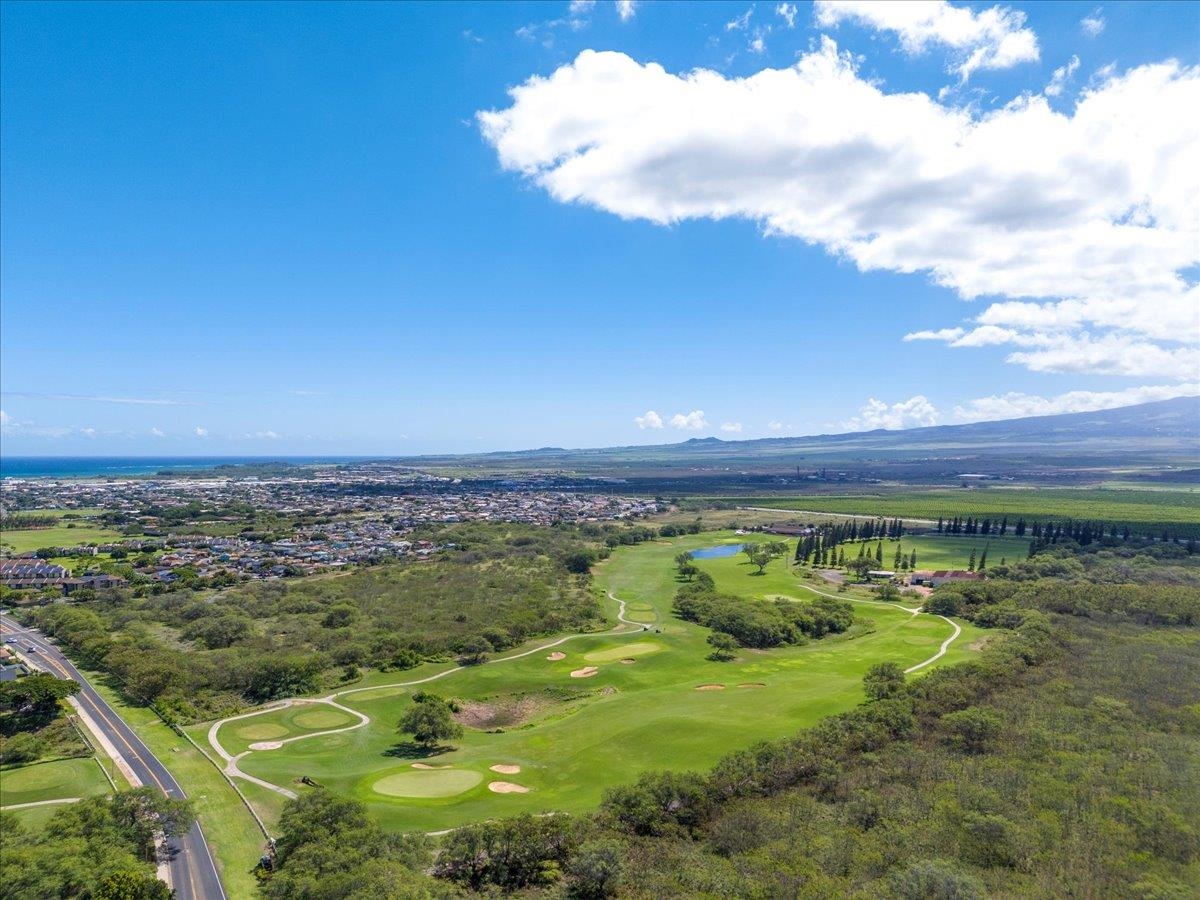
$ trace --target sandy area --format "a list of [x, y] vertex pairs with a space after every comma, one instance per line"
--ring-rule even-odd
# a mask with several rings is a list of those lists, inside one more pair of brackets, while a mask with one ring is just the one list
[[742, 683], [737, 686], [740, 688], [761, 688], [765, 687], [765, 683]]
[[597, 666], [589, 666], [575, 670], [570, 673], [570, 677], [575, 678], [584, 678], [591, 677], [597, 674], [599, 670]]
[[519, 765], [497, 764], [489, 767], [491, 771], [507, 775], [512, 775], [517, 774], [521, 771], [521, 767]]
[[433, 766], [425, 763], [417, 762], [410, 764], [412, 768], [420, 770], [434, 770], [451, 768], [451, 765], [437, 766]]
[[563, 659], [567, 656], [564, 652], [558, 651], [554, 651], [545, 658], [550, 661], [558, 661]]
[[517, 784], [501, 781], [495, 781], [488, 784], [489, 790], [496, 793], [529, 793], [529, 788]]
[[695, 690], [700, 691], [717, 691], [726, 689], [724, 684], [704, 684], [696, 687]]
[[262, 751], [279, 749], [282, 745], [282, 742], [276, 741], [263, 741], [250, 744], [248, 749], [255, 751]]
[[620, 661], [621, 664], [634, 664], [637, 660], [631, 657], [623, 658]]

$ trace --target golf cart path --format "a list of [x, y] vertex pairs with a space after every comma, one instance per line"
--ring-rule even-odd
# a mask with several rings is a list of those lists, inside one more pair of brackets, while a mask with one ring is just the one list
[[[371, 718], [367, 715], [337, 702], [337, 698], [360, 692], [421, 685], [446, 677], [466, 667], [456, 666], [423, 678], [409, 681], [349, 689], [318, 698], [299, 698], [287, 699], [259, 709], [218, 720], [211, 725], [207, 734], [208, 742], [224, 762], [224, 773], [231, 777], [237, 777], [292, 799], [297, 796], [295, 792], [246, 773], [239, 766], [239, 761], [254, 751], [249, 749], [232, 756], [220, 743], [217, 733], [224, 724], [265, 714], [301, 704], [326, 704], [359, 718], [358, 722], [348, 726], [300, 735], [275, 742], [280, 747], [288, 743], [355, 730], [370, 724]], [[626, 603], [609, 592], [607, 596], [618, 604], [618, 627], [609, 631], [572, 634], [518, 653], [485, 661], [483, 665], [502, 663], [530, 656], [558, 646], [580, 637], [614, 636], [643, 633], [649, 626], [626, 619]]]

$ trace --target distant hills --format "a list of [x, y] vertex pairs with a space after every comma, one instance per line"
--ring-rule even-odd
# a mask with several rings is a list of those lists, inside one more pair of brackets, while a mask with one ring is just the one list
[[1200, 467], [1200, 397], [1187, 397], [1100, 411], [908, 429], [732, 441], [715, 438], [695, 438], [674, 444], [585, 449], [546, 448], [481, 454], [410, 457], [397, 462], [426, 469], [472, 474], [535, 473], [629, 479], [706, 480], [761, 483], [763, 477], [778, 479], [860, 481], [883, 479], [922, 482], [943, 482], [965, 473], [1023, 480], [1075, 481], [1106, 477], [1123, 468], [1133, 478], [1174, 476], [1174, 480], [1195, 480], [1196, 473], [1183, 471]]

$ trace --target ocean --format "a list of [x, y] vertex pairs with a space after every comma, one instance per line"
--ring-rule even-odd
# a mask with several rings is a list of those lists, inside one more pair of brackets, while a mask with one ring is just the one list
[[34, 457], [0, 456], [0, 478], [87, 478], [150, 475], [163, 470], [205, 469], [223, 465], [258, 465], [274, 463], [303, 464], [338, 464], [362, 461], [373, 457], [271, 456], [145, 457]]

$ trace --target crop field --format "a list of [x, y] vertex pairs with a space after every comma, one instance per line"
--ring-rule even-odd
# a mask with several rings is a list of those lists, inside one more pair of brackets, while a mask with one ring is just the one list
[[[595, 807], [605, 787], [631, 781], [647, 769], [705, 770], [725, 754], [760, 739], [782, 737], [862, 701], [861, 678], [873, 663], [891, 659], [907, 667], [930, 658], [954, 631], [947, 621], [868, 600], [868, 594], [849, 591], [862, 622], [846, 633], [797, 647], [740, 651], [735, 662], [708, 661], [707, 629], [674, 618], [670, 608], [677, 586], [672, 558], [681, 550], [751, 539], [718, 532], [618, 549], [595, 569], [596, 586], [611, 617], [618, 609], [608, 592], [627, 602], [626, 616], [644, 626], [622, 626], [618, 632], [539, 641], [487, 664], [464, 668], [428, 665], [406, 672], [372, 673], [335, 701], [370, 718], [367, 726], [288, 741], [318, 728], [316, 712], [325, 728], [341, 728], [350, 715], [332, 705], [298, 705], [224, 723], [217, 733], [224, 749], [235, 754], [262, 740], [280, 746], [249, 752], [238, 761], [244, 772], [295, 792], [304, 792], [303, 777], [364, 801], [385, 826], [393, 829], [432, 831], [502, 815], [553, 810], [580, 811]], [[791, 572], [787, 560], [775, 560], [760, 577], [741, 554], [698, 562], [725, 592], [756, 600], [783, 596], [799, 601], [813, 599], [806, 576]], [[466, 732], [445, 752], [426, 754], [397, 732], [396, 725], [417, 689], [458, 700]], [[938, 664], [967, 658], [980, 631], [963, 623], [963, 632]], [[284, 799], [259, 786], [248, 785], [247, 797], [270, 818]], [[207, 742], [207, 724], [187, 728], [199, 744]], [[834, 588], [813, 580], [820, 590]]]
[[1186, 490], [1094, 490], [1005, 488], [989, 487], [984, 489], [882, 492], [835, 495], [785, 496], [738, 498], [736, 502], [741, 505], [820, 512], [928, 519], [956, 516], [1009, 516], [1010, 526], [1018, 516], [1031, 521], [1091, 520], [1136, 525], [1174, 525], [1179, 533], [1200, 534], [1200, 493]]

